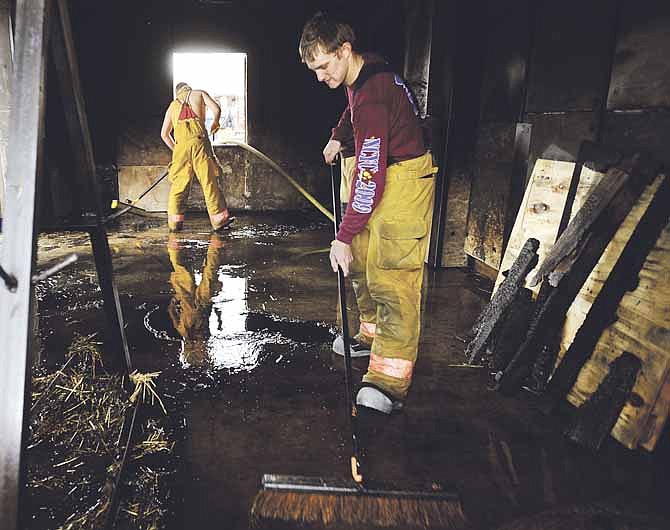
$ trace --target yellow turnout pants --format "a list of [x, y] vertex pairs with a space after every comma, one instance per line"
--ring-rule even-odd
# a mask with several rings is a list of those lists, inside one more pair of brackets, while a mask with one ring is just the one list
[[351, 244], [354, 260], [350, 269], [350, 276], [356, 295], [361, 323], [376, 324], [369, 365], [363, 381], [375, 385], [397, 399], [405, 398], [410, 385], [419, 342], [421, 294], [425, 259], [431, 226], [434, 191], [434, 170], [430, 153], [388, 166], [384, 191], [380, 202], [373, 212], [363, 232], [356, 235]]
[[353, 176], [355, 172], [356, 157], [354, 155], [350, 157], [341, 157], [341, 171], [340, 194], [340, 202], [344, 204], [348, 203], [350, 199], [351, 185], [353, 180]]
[[220, 228], [227, 218], [227, 209], [224, 195], [219, 184], [220, 169], [213, 152], [209, 139], [205, 136], [195, 136], [175, 144], [168, 177], [171, 184], [168, 201], [168, 223], [170, 228], [174, 229], [179, 227], [178, 223], [183, 223], [188, 198], [194, 174], [202, 187], [211, 224], [214, 229]]

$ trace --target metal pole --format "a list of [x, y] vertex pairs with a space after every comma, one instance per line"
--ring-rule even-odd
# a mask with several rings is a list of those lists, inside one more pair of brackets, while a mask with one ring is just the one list
[[12, 199], [5, 204], [4, 223], [4, 243], [0, 262], [7, 273], [16, 279], [16, 288], [13, 292], [0, 283], [0, 336], [2, 340], [2, 369], [0, 373], [0, 527], [4, 530], [16, 530], [21, 527], [19, 520], [21, 493], [25, 472], [21, 456], [26, 430], [26, 401], [30, 393], [30, 370], [32, 303], [32, 278], [36, 251], [35, 207], [42, 149], [47, 28], [47, 0], [18, 0], [16, 7], [16, 46], [11, 98], [11, 117], [12, 129], [9, 139], [7, 173], [7, 197]]

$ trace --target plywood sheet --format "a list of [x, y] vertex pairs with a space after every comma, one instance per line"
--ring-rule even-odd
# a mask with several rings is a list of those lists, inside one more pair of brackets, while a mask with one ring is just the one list
[[[526, 240], [530, 237], [537, 238], [540, 242], [538, 253], [541, 262], [556, 241], [559, 225], [565, 206], [567, 195], [575, 166], [572, 162], [538, 159], [534, 167], [513, 227], [494, 288], [495, 291], [504, 278], [502, 273], [510, 268]], [[602, 174], [583, 166], [572, 210], [572, 216], [576, 213], [592, 188], [599, 182]], [[539, 285], [531, 289], [537, 294]]]
[[670, 372], [666, 373], [665, 381], [657, 399], [648, 418], [645, 431], [641, 438], [640, 447], [652, 452], [662, 433], [670, 411]]
[[[129, 199], [134, 201], [160, 177], [166, 170], [166, 166], [119, 166], [118, 174], [119, 184], [119, 199], [124, 202]], [[134, 204], [148, 211], [155, 212], [163, 212], [167, 211], [168, 194], [170, 186], [167, 177], [140, 201]]]
[[471, 190], [471, 177], [463, 171], [455, 171], [453, 175], [449, 178], [445, 225], [444, 229], [441, 262], [443, 267], [463, 267], [467, 265], [467, 256], [464, 249], [464, 243], [466, 236], [467, 221]]
[[517, 122], [493, 122], [480, 124], [478, 134], [474, 165], [474, 170], [467, 225], [467, 233], [465, 241], [465, 252], [495, 269], [499, 269], [501, 261], [505, 229], [514, 175], [515, 142], [517, 130]]
[[[642, 399], [626, 404], [612, 432], [613, 436], [625, 446], [632, 449], [641, 444], [648, 449], [652, 449], [667, 416], [670, 400], [665, 388], [670, 370], [670, 260], [670, 225], [664, 229], [655, 246], [648, 256], [639, 275], [640, 281], [636, 289], [625, 294], [617, 311], [617, 320], [605, 330], [594, 350], [593, 355], [585, 365], [568, 397], [572, 404], [579, 406], [593, 393], [608, 371], [608, 364], [624, 351], [630, 351], [642, 359], [642, 370], [632, 391]], [[623, 238], [630, 237], [631, 227], [635, 218], [649, 201], [653, 191], [660, 183], [657, 178], [648, 188], [615, 237], [612, 246], [606, 250], [607, 259], [598, 265], [585, 285], [591, 291], [583, 291], [579, 296], [582, 311], [602, 285], [602, 276], [610, 266], [606, 265], [616, 256]]]
[[[664, 177], [660, 174], [647, 188], [643, 193], [637, 203], [632, 209], [603, 253], [598, 263], [588, 277], [566, 315], [566, 322], [564, 326], [558, 356], [558, 363], [562, 359], [579, 329], [585, 320], [590, 309], [619, 258], [623, 250], [661, 183]], [[647, 308], [644, 314], [648, 316], [653, 316], [656, 308]], [[645, 304], [645, 300], [634, 300], [639, 304]], [[642, 270], [641, 277], [646, 276]]]

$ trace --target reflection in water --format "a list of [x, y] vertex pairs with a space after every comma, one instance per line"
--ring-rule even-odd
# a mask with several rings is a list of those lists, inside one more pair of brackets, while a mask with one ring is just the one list
[[213, 308], [209, 321], [209, 328], [211, 335], [219, 338], [244, 332], [246, 329], [245, 324], [246, 320], [247, 306], [246, 294], [247, 288], [247, 277], [232, 277], [226, 274], [226, 270], [220, 270], [218, 277], [222, 289], [212, 298]]
[[226, 271], [220, 270], [219, 277], [222, 287], [218, 294], [212, 299], [213, 307], [209, 321], [210, 336], [208, 342], [208, 348], [211, 360], [217, 367], [224, 368], [234, 371], [250, 370], [256, 367], [259, 363], [260, 350], [258, 340], [254, 341], [253, 333], [246, 331], [246, 316], [248, 311], [246, 295], [247, 289], [247, 278], [226, 276]]
[[212, 235], [202, 270], [190, 270], [186, 262], [193, 252], [193, 245], [184, 244], [171, 234], [168, 243], [168, 250], [173, 270], [170, 280], [174, 293], [168, 308], [170, 319], [181, 337], [182, 348], [180, 361], [186, 366], [210, 366], [217, 369], [225, 369], [231, 372], [250, 371], [257, 367], [266, 353], [268, 343], [277, 344], [290, 342], [278, 333], [268, 333], [247, 330], [248, 307], [247, 302], [247, 277], [234, 276], [236, 267], [223, 263], [225, 242], [219, 235]]
[[210, 240], [202, 272], [190, 271], [186, 262], [188, 246], [182, 244], [174, 234], [170, 234], [168, 241], [168, 251], [173, 270], [169, 280], [175, 292], [167, 308], [174, 327], [182, 338], [181, 361], [187, 365], [202, 365], [208, 360], [207, 347], [209, 314], [213, 303], [213, 297], [221, 288], [221, 280], [217, 273], [223, 259], [224, 241], [214, 233]]

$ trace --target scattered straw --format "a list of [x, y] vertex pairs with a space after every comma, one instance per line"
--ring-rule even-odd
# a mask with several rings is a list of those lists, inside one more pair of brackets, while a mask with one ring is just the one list
[[129, 399], [131, 403], [134, 403], [141, 394], [142, 402], [146, 403], [149, 397], [152, 407], [157, 399], [165, 415], [167, 415], [166, 409], [156, 390], [154, 379], [160, 375], [160, 372], [155, 372], [143, 374], [135, 370], [130, 375], [131, 382], [135, 385], [135, 389]]
[[[30, 422], [30, 439], [27, 444], [26, 458], [28, 469], [27, 486], [32, 496], [31, 505], [53, 514], [54, 522], [60, 518], [59, 530], [96, 530], [104, 528], [120, 466], [120, 440], [123, 435], [126, 414], [133, 408], [124, 389], [122, 376], [105, 373], [98, 343], [93, 341], [94, 335], [76, 337], [66, 356], [66, 361], [59, 371], [46, 375], [40, 374], [32, 379], [32, 402]], [[167, 471], [156, 472], [140, 464], [132, 481], [142, 484], [141, 492], [133, 489], [132, 508], [124, 507], [125, 514], [132, 519], [136, 528], [146, 530], [162, 528], [167, 508], [160, 503], [170, 497], [165, 481], [157, 480]], [[133, 448], [133, 461], [142, 463], [141, 457], [152, 454], [172, 452], [174, 445], [158, 426], [158, 420], [148, 419], [149, 425], [139, 429], [144, 439]], [[142, 374], [134, 373], [131, 379], [136, 385], [130, 401], [148, 401], [153, 405], [157, 400], [165, 415], [166, 409], [157, 392], [154, 380], [159, 373]], [[62, 498], [62, 503], [40, 506], [41, 499]], [[63, 509], [72, 511], [62, 515]]]

